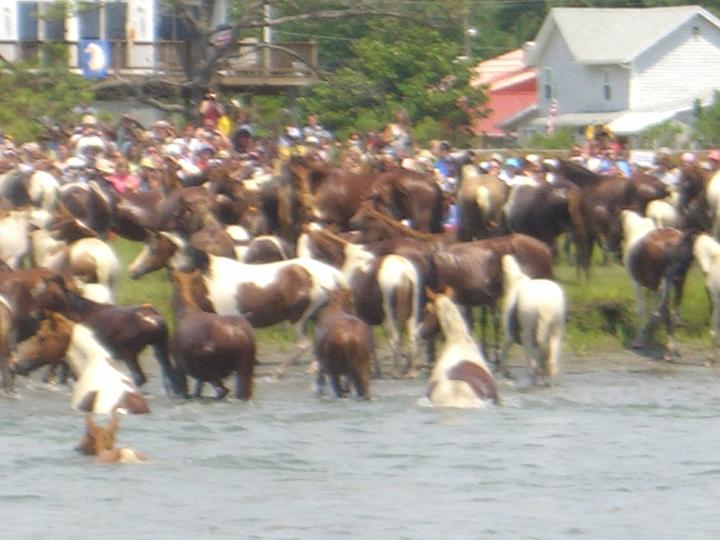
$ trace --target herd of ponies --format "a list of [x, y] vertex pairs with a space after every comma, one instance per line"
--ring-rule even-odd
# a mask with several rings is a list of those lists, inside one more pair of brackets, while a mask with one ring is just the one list
[[[4, 209], [0, 218], [0, 377], [5, 395], [16, 395], [18, 377], [45, 366], [45, 381], [72, 379], [70, 408], [88, 413], [85, 436], [78, 449], [104, 462], [145, 460], [141, 453], [113, 447], [118, 413], [143, 414], [151, 411], [141, 387], [147, 379], [140, 363], [142, 350], [151, 346], [167, 395], [180, 399], [200, 398], [208, 382], [219, 400], [229, 393], [225, 380], [234, 377], [234, 397], [242, 401], [253, 398], [255, 368], [263, 359], [254, 329], [285, 323], [294, 328], [296, 348], [277, 369], [277, 376], [308, 355], [321, 393], [329, 380], [333, 395], [370, 399], [372, 378], [384, 376], [373, 328], [381, 325], [386, 330], [392, 376], [416, 377], [425, 367], [430, 371], [424, 399], [439, 407], [477, 407], [502, 402], [495, 375], [510, 376], [506, 362], [511, 345], [520, 344], [532, 385], [553, 385], [557, 379], [567, 308], [564, 291], [552, 277], [554, 250], [541, 236], [558, 223], [533, 222], [531, 230], [508, 229], [484, 238], [458, 241], [455, 233], [421, 231], [393, 199], [412, 200], [415, 185], [435, 194], [434, 180], [411, 172], [382, 176], [355, 200], [347, 195], [331, 204], [346, 204], [346, 225], [313, 219], [328, 215], [328, 196], [305, 168], [289, 165], [284, 176], [257, 190], [227, 189], [228, 179], [218, 174], [191, 188], [170, 182], [158, 193], [118, 194], [95, 182], [61, 185], [46, 174], [7, 172], [0, 177]], [[713, 362], [717, 360], [720, 323], [720, 243], [699, 224], [698, 216], [714, 221], [712, 207], [697, 202], [713, 180], [708, 177], [695, 193], [683, 183], [672, 198], [663, 190], [638, 204], [608, 204], [600, 187], [622, 185], [622, 197], [639, 195], [646, 184], [602, 178], [589, 183], [515, 186], [504, 195], [505, 224], [523, 222], [514, 215], [523, 198], [554, 197], [553, 211], [564, 208], [564, 225], [579, 252], [592, 241], [612, 252], [611, 224], [619, 224], [621, 259], [636, 292], [636, 346], [643, 347], [662, 323], [668, 339], [663, 358], [671, 361], [676, 353], [673, 333], [685, 278], [694, 260], [702, 269], [712, 307], [710, 330]], [[156, 270], [166, 274], [172, 285], [170, 326], [155, 305], [116, 306], [117, 286], [124, 271], [134, 280]], [[135, 259], [125, 269], [107, 236], [111, 233], [143, 244]], [[463, 190], [476, 189], [475, 203], [488, 206], [494, 177], [467, 177]], [[676, 229], [644, 215], [651, 202], [673, 202]], [[476, 339], [472, 315], [475, 305], [484, 308], [480, 345]], [[113, 414], [107, 429], [93, 423], [91, 413]], [[613, 213], [608, 220], [594, 220], [596, 204]], [[494, 344], [488, 337], [486, 307], [494, 328]], [[500, 226], [496, 209], [484, 225]], [[421, 359], [420, 343], [427, 346], [427, 358]], [[471, 225], [460, 222], [466, 236]]]

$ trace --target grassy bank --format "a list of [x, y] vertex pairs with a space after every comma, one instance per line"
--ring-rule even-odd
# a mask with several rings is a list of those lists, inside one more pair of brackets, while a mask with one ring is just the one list
[[[605, 266], [595, 265], [590, 278], [586, 280], [577, 280], [574, 266], [559, 261], [555, 267], [556, 277], [565, 290], [568, 301], [568, 315], [564, 348], [569, 353], [577, 355], [593, 354], [600, 350], [617, 350], [628, 347], [634, 333], [634, 295], [630, 280], [622, 266], [615, 264]], [[165, 270], [153, 273], [134, 281], [128, 278], [126, 268], [141, 248], [141, 244], [117, 238], [113, 243], [123, 264], [123, 274], [119, 289], [118, 302], [123, 305], [151, 303], [172, 323], [172, 316], [169, 304], [170, 286]], [[680, 343], [709, 348], [708, 324], [709, 318], [709, 304], [705, 293], [702, 274], [697, 267], [693, 266], [686, 282], [685, 295], [680, 312], [682, 322], [677, 334]], [[286, 326], [258, 330], [258, 339], [262, 342], [273, 342], [281, 351], [289, 350], [292, 343], [292, 334]], [[662, 340], [662, 331], [657, 335]]]

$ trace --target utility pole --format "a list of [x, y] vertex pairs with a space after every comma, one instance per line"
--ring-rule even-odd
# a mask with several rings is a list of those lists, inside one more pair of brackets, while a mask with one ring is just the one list
[[463, 5], [462, 16], [463, 46], [464, 52], [464, 56], [468, 62], [472, 59], [472, 41], [477, 34], [477, 29], [471, 26], [471, 9], [469, 0], [465, 0]]
[[272, 17], [272, 8], [270, 2], [265, 2], [263, 8], [263, 20], [264, 24], [262, 31], [262, 43], [263, 45], [261, 53], [262, 63], [262, 73], [263, 77], [269, 77], [271, 73], [271, 65], [272, 51], [267, 45], [272, 43], [272, 28], [269, 24]]

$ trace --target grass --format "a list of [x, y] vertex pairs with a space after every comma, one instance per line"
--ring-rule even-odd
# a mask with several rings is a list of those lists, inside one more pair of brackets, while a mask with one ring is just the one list
[[[575, 267], [563, 262], [557, 262], [554, 268], [556, 278], [565, 290], [568, 308], [564, 345], [566, 351], [575, 355], [586, 355], [595, 353], [600, 350], [621, 350], [628, 347], [634, 335], [634, 294], [629, 276], [620, 264], [594, 265], [589, 279], [577, 279]], [[158, 309], [172, 326], [172, 314], [169, 302], [171, 288], [165, 269], [144, 276], [138, 280], [131, 280], [126, 273], [127, 266], [140, 251], [142, 244], [118, 238], [112, 242], [124, 267], [118, 294], [118, 304], [123, 305], [151, 304]], [[680, 312], [682, 322], [677, 332], [677, 342], [709, 348], [709, 304], [705, 293], [703, 276], [697, 267], [693, 265], [686, 282], [685, 293]], [[260, 343], [273, 343], [280, 352], [291, 352], [294, 338], [288, 325], [279, 325], [274, 327], [256, 330]], [[657, 339], [663, 339], [663, 331], [658, 331]]]

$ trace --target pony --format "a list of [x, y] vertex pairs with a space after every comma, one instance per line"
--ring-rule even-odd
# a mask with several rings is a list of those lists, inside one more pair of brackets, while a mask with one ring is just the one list
[[20, 267], [25, 256], [29, 254], [30, 250], [29, 232], [30, 228], [28, 213], [23, 210], [13, 210], [9, 211], [3, 211], [0, 215], [0, 238], [2, 238], [2, 242], [0, 242], [0, 260], [7, 264], [14, 270]]
[[482, 406], [488, 403], [500, 404], [500, 400], [495, 380], [480, 350], [470, 333], [467, 325], [458, 307], [451, 298], [451, 289], [439, 294], [429, 289], [425, 289], [428, 300], [420, 332], [423, 337], [430, 336], [439, 326], [444, 336], [444, 342], [432, 371], [426, 396], [435, 406], [465, 408]]
[[77, 380], [73, 388], [70, 408], [87, 412], [108, 413], [115, 411], [137, 414], [148, 413], [150, 410], [146, 400], [129, 378], [110, 364], [110, 353], [103, 347], [89, 328], [81, 323], [76, 323], [56, 312], [49, 312], [47, 317], [41, 322], [37, 334], [19, 344], [11, 361], [12, 368], [15, 373], [24, 374], [42, 365], [59, 362], [64, 358]]
[[340, 271], [326, 264], [311, 259], [299, 258], [264, 264], [245, 264], [232, 259], [214, 256], [191, 247], [178, 236], [170, 233], [152, 233], [142, 250], [127, 269], [131, 277], [137, 279], [147, 273], [167, 266], [182, 271], [200, 270], [200, 277], [196, 299], [203, 310], [225, 315], [243, 315], [254, 328], [270, 326], [287, 320], [292, 324], [297, 338], [298, 354], [286, 361], [283, 368], [296, 359], [310, 346], [306, 334], [306, 324], [319, 308], [327, 302], [329, 292], [339, 288], [348, 288], [347, 281]]
[[96, 456], [95, 462], [99, 464], [120, 463], [140, 463], [148, 461], [146, 455], [129, 448], [115, 448], [115, 440], [117, 431], [119, 427], [119, 417], [114, 411], [107, 427], [103, 427], [95, 424], [91, 414], [86, 414], [85, 419], [85, 432], [79, 443], [76, 447], [76, 450], [83, 454]]
[[315, 327], [315, 353], [319, 362], [319, 368], [317, 376], [318, 392], [321, 393], [325, 383], [325, 376], [329, 376], [334, 393], [340, 399], [347, 392], [339, 380], [342, 375], [346, 375], [353, 384], [358, 398], [370, 399], [369, 386], [374, 353], [374, 343], [372, 331], [366, 323], [349, 313], [351, 304], [351, 294], [347, 291], [340, 290], [332, 292], [328, 304], [320, 310]]
[[718, 341], [720, 329], [720, 243], [708, 234], [701, 234], [696, 237], [693, 246], [693, 253], [705, 277], [705, 283], [712, 306], [712, 312], [710, 328], [711, 346], [711, 351], [710, 358], [706, 365], [717, 365], [719, 355], [718, 348]]
[[493, 235], [502, 226], [503, 214], [503, 207], [510, 191], [508, 185], [496, 175], [490, 174], [478, 175], [476, 167], [462, 167], [463, 176], [457, 195], [457, 206], [459, 214], [459, 221], [457, 235], [459, 240], [466, 241], [486, 238]]
[[558, 367], [558, 359], [562, 340], [566, 310], [565, 296], [560, 286], [553, 281], [546, 279], [532, 279], [523, 273], [515, 257], [511, 255], [504, 255], [501, 260], [505, 293], [503, 311], [505, 337], [498, 368], [507, 373], [506, 360], [508, 350], [513, 341], [522, 345], [527, 362], [531, 372], [534, 384], [541, 380], [547, 385], [554, 385]]
[[[673, 336], [675, 316], [671, 316], [671, 311], [675, 314], [681, 302], [685, 278], [693, 259], [692, 241], [696, 233], [692, 231], [684, 233], [676, 229], [668, 228], [655, 229], [654, 223], [648, 218], [644, 218], [632, 211], [622, 210], [621, 217], [625, 242], [623, 263], [632, 280], [636, 298], [636, 336], [632, 343], [634, 348], [644, 348], [659, 322], [663, 322], [667, 335], [667, 343], [662, 359], [672, 361], [675, 354], [675, 345]], [[655, 307], [649, 317], [646, 314], [646, 303], [643, 297], [643, 289], [656, 296]], [[647, 324], [642, 324], [647, 317]]]
[[228, 392], [222, 380], [234, 371], [236, 380], [235, 394], [238, 399], [248, 400], [252, 398], [254, 369], [257, 362], [254, 330], [245, 318], [237, 315], [220, 315], [202, 311], [193, 296], [201, 278], [198, 272], [188, 273], [173, 271], [172, 276], [173, 289], [172, 304], [175, 317], [175, 330], [172, 341], [172, 350], [176, 363], [180, 383], [183, 390], [187, 388], [186, 373], [197, 380], [193, 397], [201, 398], [203, 382], [209, 382], [215, 387], [217, 399], [223, 399]]
[[405, 371], [410, 377], [415, 377], [417, 360], [416, 326], [419, 319], [420, 276], [412, 262], [402, 256], [393, 254], [377, 256], [360, 246], [349, 242], [334, 234], [324, 230], [313, 230], [307, 227], [299, 240], [298, 251], [303, 256], [316, 258], [340, 268], [351, 288], [357, 315], [365, 322], [372, 325], [383, 324], [390, 339], [390, 345], [393, 352], [395, 376], [400, 374], [400, 358], [407, 356]]

